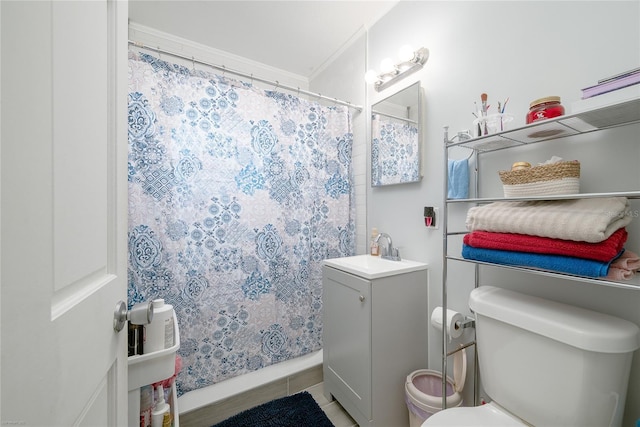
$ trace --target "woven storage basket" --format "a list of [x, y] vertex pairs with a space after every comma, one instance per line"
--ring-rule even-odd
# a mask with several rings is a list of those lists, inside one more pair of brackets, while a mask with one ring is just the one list
[[498, 171], [503, 186], [505, 197], [516, 197], [537, 196], [579, 193], [580, 163], [575, 160], [573, 161], [563, 161], [550, 164], [536, 166], [529, 168], [510, 171]]

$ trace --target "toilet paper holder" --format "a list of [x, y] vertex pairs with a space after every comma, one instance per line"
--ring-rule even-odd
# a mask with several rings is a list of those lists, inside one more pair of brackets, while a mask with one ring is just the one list
[[[475, 328], [475, 318], [465, 315], [463, 319], [459, 321], [455, 322], [455, 327], [457, 330], [462, 329], [471, 328]], [[475, 340], [465, 344], [461, 344], [453, 350], [447, 353], [447, 357], [451, 356], [467, 348], [476, 344]]]
[[433, 311], [431, 315], [431, 324], [438, 330], [447, 329], [450, 339], [460, 337], [463, 333], [464, 329], [475, 327], [475, 318], [452, 310], [446, 309], [446, 316], [442, 307], [438, 306]]
[[456, 322], [455, 325], [457, 329], [475, 328], [475, 320], [474, 318], [469, 316], [465, 316], [465, 318], [461, 321]]

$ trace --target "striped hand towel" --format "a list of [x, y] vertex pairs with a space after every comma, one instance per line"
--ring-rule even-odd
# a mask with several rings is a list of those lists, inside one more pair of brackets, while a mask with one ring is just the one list
[[631, 221], [627, 199], [623, 197], [610, 197], [604, 198], [541, 201], [509, 202], [497, 202], [481, 206], [473, 207], [467, 212], [466, 225], [469, 231], [483, 230], [487, 231], [524, 234], [568, 240], [583, 241], [595, 243], [603, 241], [609, 237], [617, 230], [628, 225]]

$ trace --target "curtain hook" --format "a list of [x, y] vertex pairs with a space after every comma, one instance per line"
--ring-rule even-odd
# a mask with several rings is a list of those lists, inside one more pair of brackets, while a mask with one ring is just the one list
[[279, 82], [277, 79], [275, 82], [274, 91], [278, 91], [277, 90], [279, 86]]
[[223, 77], [225, 76], [226, 70], [226, 66], [224, 65], [222, 65], [223, 73]]
[[299, 99], [300, 95], [300, 87], [297, 87], [297, 96]]
[[251, 79], [251, 83], [250, 81], [251, 85], [252, 86], [253, 86], [253, 82], [254, 76], [253, 78], [253, 73], [251, 73], [250, 77]]
[[195, 72], [196, 71], [195, 66], [195, 60], [193, 55], [192, 57], [192, 64], [193, 72]]
[[156, 50], [158, 54], [158, 59], [162, 59], [161, 56], [161, 50], [159, 45]]

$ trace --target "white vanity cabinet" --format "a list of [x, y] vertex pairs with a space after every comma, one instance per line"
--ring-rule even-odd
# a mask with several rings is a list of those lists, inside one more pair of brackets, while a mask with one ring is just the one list
[[323, 358], [324, 392], [328, 400], [336, 399], [356, 421], [360, 426], [381, 426], [388, 427], [409, 425], [409, 419], [404, 386], [407, 375], [416, 370], [427, 368], [427, 329], [428, 323], [427, 290], [427, 264], [410, 261], [390, 261], [367, 255], [326, 260], [323, 269], [323, 301], [324, 313]]

